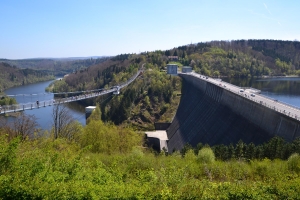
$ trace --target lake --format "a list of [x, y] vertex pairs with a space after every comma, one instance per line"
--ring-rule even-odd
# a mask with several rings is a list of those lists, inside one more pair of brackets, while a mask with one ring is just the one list
[[286, 103], [300, 108], [300, 77], [282, 77], [278, 78], [265, 78], [249, 79], [227, 78], [223, 78], [223, 81], [225, 81], [238, 86], [243, 87], [250, 87], [255, 88], [261, 90], [261, 94], [262, 94], [269, 97]]
[[[6, 95], [10, 95], [23, 94], [15, 97], [18, 103], [24, 103], [40, 101], [48, 100], [53, 99], [54, 95], [50, 93], [45, 92], [45, 88], [49, 86], [49, 84], [53, 82], [53, 80], [49, 81], [42, 82], [20, 86], [8, 89], [4, 91]], [[49, 106], [47, 107], [42, 107], [38, 109], [28, 110], [22, 111], [28, 114], [33, 115], [37, 118], [37, 122], [42, 129], [46, 130], [50, 130], [52, 126], [52, 112], [53, 106]], [[75, 102], [65, 104], [73, 118], [77, 120], [82, 124], [85, 125], [86, 122], [85, 117], [85, 107]], [[12, 117], [9, 117], [9, 120], [12, 120]]]

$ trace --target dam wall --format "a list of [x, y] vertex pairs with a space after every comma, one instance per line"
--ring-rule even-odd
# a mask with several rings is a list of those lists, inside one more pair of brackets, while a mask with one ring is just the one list
[[246, 143], [260, 144], [267, 141], [276, 135], [282, 137], [287, 141], [291, 141], [300, 135], [300, 122], [271, 108], [267, 107], [229, 90], [199, 78], [186, 74], [180, 74], [183, 80], [182, 98], [176, 114], [170, 126], [167, 130], [168, 140], [168, 146], [169, 152], [182, 149], [187, 142], [193, 146], [195, 146], [200, 143], [212, 145], [221, 144], [229, 145], [230, 143], [235, 144], [240, 140]]

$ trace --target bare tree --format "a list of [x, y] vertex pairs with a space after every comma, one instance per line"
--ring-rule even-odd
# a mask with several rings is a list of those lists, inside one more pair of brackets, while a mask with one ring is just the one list
[[34, 135], [35, 132], [39, 131], [37, 122], [36, 121], [36, 117], [33, 115], [27, 115], [23, 112], [15, 118], [13, 122], [9, 122], [3, 118], [1, 118], [0, 122], [0, 126], [1, 130], [9, 136], [9, 139], [11, 139], [15, 137], [20, 137], [22, 141], [29, 137]]
[[80, 126], [79, 122], [75, 121], [74, 119], [67, 108], [65, 104], [57, 104], [53, 106], [52, 118], [53, 120], [53, 128], [54, 138], [56, 139], [60, 137], [68, 138], [70, 140], [74, 139], [79, 131], [81, 126]]

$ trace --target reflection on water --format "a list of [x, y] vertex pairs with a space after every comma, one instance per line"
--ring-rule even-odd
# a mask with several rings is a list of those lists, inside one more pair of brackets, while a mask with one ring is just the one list
[[263, 95], [265, 95], [283, 102], [285, 102], [294, 106], [300, 107], [300, 77], [281, 77], [279, 78], [262, 78], [256, 79], [252, 78], [252, 79], [230, 78], [223, 78], [223, 80], [232, 84], [242, 87], [252, 87], [261, 90]]
[[[43, 82], [37, 83], [11, 88], [5, 91], [5, 94], [10, 95], [22, 94], [23, 95], [14, 96], [18, 103], [24, 103], [40, 101], [48, 100], [53, 99], [53, 93], [45, 93], [45, 89], [52, 81], [47, 81]], [[46, 107], [42, 107], [38, 109], [28, 110], [23, 111], [27, 114], [33, 115], [37, 118], [37, 122], [41, 128], [46, 130], [50, 130], [52, 126], [52, 111], [53, 107], [51, 105]], [[85, 125], [85, 108], [75, 102], [64, 104], [67, 106], [68, 110], [74, 119], [78, 120], [81, 124]], [[9, 116], [9, 120], [13, 120], [13, 118]]]

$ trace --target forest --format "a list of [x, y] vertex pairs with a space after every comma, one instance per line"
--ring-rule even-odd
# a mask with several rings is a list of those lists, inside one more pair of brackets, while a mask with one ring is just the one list
[[1, 93], [6, 89], [16, 86], [23, 85], [31, 83], [39, 82], [40, 81], [53, 80], [55, 77], [47, 72], [41, 70], [25, 69], [20, 69], [15, 66], [11, 66], [10, 64], [4, 62], [0, 62], [0, 72], [1, 70], [0, 79], [0, 93]]
[[[300, 42], [294, 41], [266, 40], [237, 40], [235, 41], [214, 41], [203, 43], [191, 44], [163, 51], [159, 50], [151, 52], [144, 52], [140, 54], [124, 54], [118, 55], [98, 64], [89, 67], [84, 70], [77, 70], [62, 81], [56, 82], [53, 88], [53, 92], [78, 91], [111, 87], [128, 79], [141, 65], [145, 63], [145, 70], [142, 76], [135, 83], [124, 89], [120, 96], [116, 97], [105, 97], [86, 102], [86, 104], [94, 104], [101, 101], [102, 120], [107, 121], [112, 121], [116, 124], [128, 123], [135, 125], [138, 130], [154, 129], [153, 122], [169, 122], [175, 113], [180, 100], [181, 90], [181, 80], [177, 77], [171, 77], [166, 75], [166, 65], [170, 63], [176, 63], [180, 68], [183, 66], [190, 66], [197, 72], [207, 76], [216, 77], [238, 77], [246, 79], [255, 77], [290, 76], [300, 76]], [[169, 59], [169, 56], [177, 56], [177, 59]]]
[[63, 76], [66, 74], [71, 73], [76, 70], [81, 70], [93, 65], [100, 63], [108, 59], [110, 57], [83, 58], [79, 58], [73, 57], [75, 58], [47, 58], [25, 59], [14, 60], [4, 59], [0, 59], [0, 62], [3, 62], [21, 69], [31, 69], [40, 70], [46, 72], [55, 76]]

